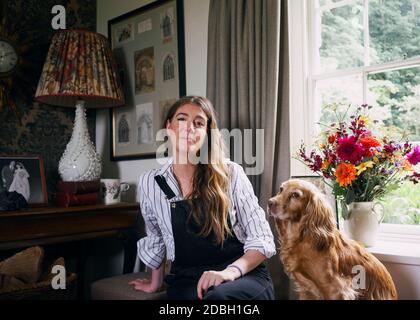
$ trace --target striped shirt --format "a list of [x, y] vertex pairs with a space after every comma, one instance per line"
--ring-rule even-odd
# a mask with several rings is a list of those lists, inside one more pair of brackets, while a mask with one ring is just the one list
[[[172, 172], [172, 159], [159, 169], [153, 169], [142, 174], [139, 179], [137, 194], [141, 212], [145, 223], [146, 236], [137, 242], [139, 259], [148, 267], [155, 269], [159, 267], [165, 258], [174, 261], [176, 255], [171, 222], [171, 211], [170, 206], [172, 202], [183, 200], [182, 193]], [[240, 242], [244, 244], [244, 252], [251, 249], [257, 250], [268, 258], [276, 253], [273, 235], [263, 210], [259, 205], [251, 184], [242, 167], [231, 161], [227, 162], [230, 174], [230, 183], [229, 192], [231, 203], [229, 215], [233, 231]], [[154, 179], [158, 175], [162, 175], [175, 194], [174, 198], [168, 200]]]

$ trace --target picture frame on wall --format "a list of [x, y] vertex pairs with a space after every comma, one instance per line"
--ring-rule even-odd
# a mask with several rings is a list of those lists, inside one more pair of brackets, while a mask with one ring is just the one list
[[0, 155], [0, 168], [1, 176], [0, 191], [15, 191], [24, 196], [30, 207], [47, 206], [48, 204], [48, 197], [47, 192], [43, 158], [38, 155]]
[[108, 36], [117, 64], [120, 77], [125, 93], [126, 105], [110, 109], [110, 155], [111, 161], [129, 160], [151, 158], [155, 158], [157, 150], [162, 141], [157, 141], [156, 134], [163, 126], [163, 118], [171, 105], [186, 93], [184, 27], [183, 0], [159, 0], [108, 21]]

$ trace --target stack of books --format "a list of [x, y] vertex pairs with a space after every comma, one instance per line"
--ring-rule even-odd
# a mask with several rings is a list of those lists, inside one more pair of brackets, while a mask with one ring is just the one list
[[57, 192], [55, 195], [55, 205], [60, 207], [64, 207], [84, 205], [88, 205], [97, 204], [100, 187], [100, 180], [96, 180], [94, 181], [59, 181], [57, 187]]

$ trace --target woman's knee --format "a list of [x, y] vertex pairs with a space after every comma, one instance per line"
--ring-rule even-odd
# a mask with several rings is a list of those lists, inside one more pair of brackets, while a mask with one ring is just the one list
[[222, 287], [218, 286], [214, 286], [216, 287], [213, 287], [204, 295], [203, 300], [225, 300], [228, 298], [225, 291]]

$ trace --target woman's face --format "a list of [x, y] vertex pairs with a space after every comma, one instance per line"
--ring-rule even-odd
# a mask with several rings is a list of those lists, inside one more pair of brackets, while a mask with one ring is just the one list
[[176, 150], [178, 154], [182, 154], [186, 155], [191, 154], [196, 154], [203, 144], [207, 133], [207, 126], [208, 118], [201, 108], [193, 104], [187, 104], [178, 108], [172, 119], [167, 122], [166, 126], [173, 150]]

